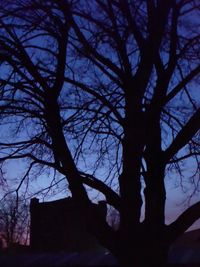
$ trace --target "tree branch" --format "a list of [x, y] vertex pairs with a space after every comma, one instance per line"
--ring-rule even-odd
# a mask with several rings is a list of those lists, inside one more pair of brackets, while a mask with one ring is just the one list
[[172, 223], [168, 226], [169, 236], [169, 238], [172, 240], [170, 241], [175, 241], [175, 239], [185, 232], [194, 222], [200, 218], [200, 202], [198, 202], [196, 203], [190, 207], [185, 211]]
[[200, 108], [199, 108], [182, 129], [177, 135], [172, 143], [164, 153], [164, 158], [167, 163], [181, 148], [182, 148], [186, 145], [197, 132], [200, 128]]
[[200, 65], [198, 66], [194, 69], [183, 79], [181, 81], [178, 85], [176, 85], [164, 99], [161, 104], [164, 106], [165, 105], [171, 100], [181, 91], [183, 87], [189, 83], [194, 77], [200, 73]]
[[123, 78], [123, 74], [121, 70], [108, 58], [103, 56], [89, 44], [88, 40], [85, 37], [79, 28], [79, 27], [76, 23], [74, 19], [72, 25], [76, 34], [80, 41], [84, 46], [86, 50], [87, 51], [93, 55], [96, 59], [104, 65], [106, 66], [114, 73], [118, 76], [122, 78]]
[[129, 26], [134, 37], [141, 52], [143, 50], [146, 44], [145, 40], [142, 35], [131, 13], [129, 4], [128, 4], [127, 0], [122, 0], [124, 1], [119, 1], [121, 9], [124, 13], [124, 17], [126, 18], [128, 25]]
[[105, 195], [108, 204], [109, 204], [115, 208], [115, 209], [119, 210], [120, 206], [120, 198], [118, 194], [114, 192], [111, 188], [106, 185], [105, 183], [91, 175], [80, 172], [81, 176], [83, 179], [83, 183], [99, 191]]
[[180, 161], [184, 160], [193, 156], [193, 157], [196, 156], [200, 156], [200, 152], [191, 152], [178, 158], [173, 158], [175, 159], [170, 160], [168, 164], [176, 163]]

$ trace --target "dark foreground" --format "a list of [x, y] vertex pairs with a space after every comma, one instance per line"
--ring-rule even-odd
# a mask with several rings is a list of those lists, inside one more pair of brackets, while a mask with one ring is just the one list
[[[54, 253], [39, 253], [28, 252], [24, 253], [0, 253], [0, 266], [5, 267], [60, 267], [77, 266], [86, 267], [84, 266], [107, 267], [119, 267], [118, 263], [111, 253], [107, 252], [92, 252], [94, 253], [89, 252], [75, 253], [77, 252], [71, 253], [62, 252]], [[168, 267], [200, 267], [200, 262], [195, 262], [191, 263], [187, 262], [183, 263], [177, 263], [172, 261], [175, 260], [171, 257], [167, 266]], [[181, 255], [186, 258], [188, 256], [185, 254]]]

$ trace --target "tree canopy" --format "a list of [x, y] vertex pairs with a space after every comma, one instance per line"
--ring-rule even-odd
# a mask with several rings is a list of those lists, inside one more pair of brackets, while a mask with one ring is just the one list
[[[8, 1], [1, 3], [0, 16], [0, 53], [1, 67], [0, 88], [1, 131], [6, 133], [0, 142], [1, 162], [6, 162], [12, 159], [26, 159], [28, 164], [26, 175], [20, 180], [20, 185], [25, 181], [34, 167], [39, 167], [41, 171], [49, 168], [65, 176], [73, 198], [86, 206], [91, 202], [85, 186], [91, 187], [103, 194], [108, 204], [118, 210], [120, 215], [120, 227], [116, 232], [105, 222], [95, 220], [93, 232], [105, 246], [109, 248], [121, 261], [127, 263], [118, 253], [120, 244], [124, 244], [134, 237], [140, 250], [145, 238], [149, 240], [146, 245], [154, 242], [153, 248], [165, 243], [163, 249], [200, 217], [200, 203], [195, 204], [183, 213], [176, 221], [169, 225], [165, 226], [165, 203], [166, 199], [165, 180], [169, 171], [174, 171], [174, 177], [184, 178], [184, 162], [188, 161], [193, 167], [192, 180], [199, 179], [199, 141], [200, 115], [199, 80], [200, 66], [199, 62], [200, 40], [199, 30], [200, 4], [194, 0], [147, 1], [133, 0], [85, 0], [77, 1], [73, 0], [47, 1], [31, 0], [29, 1]], [[145, 207], [144, 221], [141, 222], [141, 212], [143, 203]], [[126, 254], [131, 255], [131, 248], [126, 248]]]

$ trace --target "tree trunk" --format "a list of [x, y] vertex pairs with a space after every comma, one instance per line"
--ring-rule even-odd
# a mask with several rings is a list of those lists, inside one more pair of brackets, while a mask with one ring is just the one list
[[[151, 267], [149, 266], [158, 267], [165, 267], [167, 264], [167, 257], [168, 251], [167, 249], [162, 251], [162, 254], [159, 248], [151, 248], [147, 251], [143, 248], [139, 249], [135, 247], [135, 249], [133, 246], [132, 252], [132, 254], [130, 250], [129, 254], [126, 249], [125, 250], [124, 247], [118, 252], [118, 255], [114, 254], [118, 260], [120, 267]], [[134, 245], [137, 246], [137, 244]]]
[[157, 231], [156, 227], [154, 227], [154, 232], [146, 228], [141, 234], [141, 232], [144, 227], [141, 227], [141, 230], [137, 231], [137, 234], [135, 231], [135, 237], [131, 238], [131, 234], [127, 235], [126, 241], [124, 237], [118, 239], [118, 244], [113, 251], [111, 251], [118, 261], [121, 267], [148, 267], [152, 266], [157, 267], [161, 267], [166, 266], [168, 257], [169, 245], [167, 241], [165, 228], [161, 231]]

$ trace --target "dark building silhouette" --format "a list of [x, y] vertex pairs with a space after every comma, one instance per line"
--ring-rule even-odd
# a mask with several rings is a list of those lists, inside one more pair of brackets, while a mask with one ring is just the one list
[[[99, 244], [95, 237], [91, 235], [88, 231], [87, 220], [87, 216], [80, 207], [80, 204], [76, 202], [69, 197], [69, 198], [62, 199], [50, 202], [39, 203], [39, 201], [36, 197], [31, 200], [30, 211], [31, 218], [30, 237], [30, 245], [33, 250], [45, 251], [49, 250], [53, 251], [58, 250], [64, 250], [69, 252], [76, 251], [101, 250], [103, 249]], [[97, 211], [100, 216], [106, 216], [107, 210], [105, 201], [100, 201], [99, 204], [94, 204], [94, 207]]]

